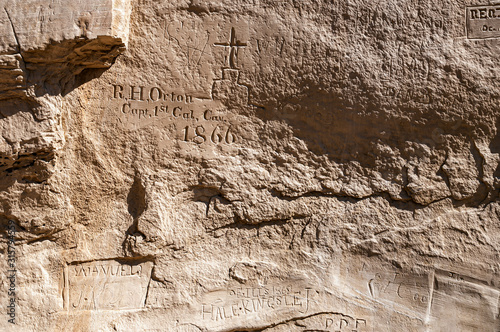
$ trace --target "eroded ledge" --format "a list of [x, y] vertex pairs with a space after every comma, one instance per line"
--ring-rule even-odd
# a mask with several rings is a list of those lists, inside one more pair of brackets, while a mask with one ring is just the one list
[[76, 76], [89, 69], [105, 69], [110, 67], [118, 55], [127, 48], [131, 7], [130, 0], [93, 0], [82, 2], [71, 1], [48, 6], [41, 0], [31, 0], [22, 2], [8, 1], [0, 12], [0, 100], [15, 98], [24, 98], [29, 95], [28, 88], [32, 86], [38, 88], [37, 95], [45, 93], [54, 94], [63, 94], [68, 92], [79, 84], [74, 84]]

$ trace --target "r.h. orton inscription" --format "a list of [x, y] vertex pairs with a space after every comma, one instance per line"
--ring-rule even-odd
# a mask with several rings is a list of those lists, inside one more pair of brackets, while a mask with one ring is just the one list
[[177, 128], [177, 138], [185, 142], [192, 142], [199, 145], [204, 144], [232, 144], [236, 142], [237, 138], [233, 130], [227, 110], [220, 102], [212, 100], [201, 100], [190, 95], [169, 91], [157, 86], [144, 86], [121, 84], [112, 84], [112, 100], [120, 102], [116, 113], [127, 121], [144, 125], [164, 122], [176, 124]]
[[145, 126], [154, 125], [166, 128], [171, 132], [170, 139], [200, 145], [229, 145], [240, 142], [242, 138], [238, 133], [239, 122], [234, 110], [253, 106], [249, 103], [249, 87], [241, 82], [239, 76], [238, 54], [240, 49], [247, 47], [247, 42], [240, 41], [236, 34], [236, 28], [232, 27], [227, 40], [220, 41], [213, 43], [214, 48], [223, 47], [227, 52], [222, 68], [221, 77], [213, 81], [210, 97], [199, 97], [154, 85], [127, 83], [118, 82], [110, 86], [110, 100], [118, 123], [132, 129], [136, 129]]
[[103, 310], [126, 309], [135, 309], [144, 307], [147, 289], [150, 280], [153, 263], [144, 261], [136, 261], [106, 260], [81, 263], [76, 263], [66, 266], [64, 273], [65, 280], [64, 297], [64, 307], [68, 310]]

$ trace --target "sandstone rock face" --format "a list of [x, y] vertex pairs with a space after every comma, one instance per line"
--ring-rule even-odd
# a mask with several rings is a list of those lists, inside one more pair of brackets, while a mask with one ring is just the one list
[[1, 274], [0, 299], [3, 309], [0, 331], [302, 331], [500, 331], [500, 2], [484, 0], [382, 0], [297, 1], [239, 0], [112, 1], [4, 0], [0, 9], [0, 171]]

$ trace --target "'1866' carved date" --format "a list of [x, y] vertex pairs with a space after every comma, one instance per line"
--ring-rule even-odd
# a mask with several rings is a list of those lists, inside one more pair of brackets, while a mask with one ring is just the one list
[[158, 87], [132, 86], [112, 84], [112, 100], [120, 102], [116, 113], [122, 123], [127, 123], [135, 128], [150, 125], [159, 125], [163, 126], [168, 123], [175, 124], [177, 138], [185, 142], [194, 143], [198, 145], [209, 144], [216, 145], [237, 143], [238, 139], [227, 112], [218, 101], [195, 98], [189, 95], [175, 92], [168, 92]]
[[230, 127], [225, 127], [217, 125], [214, 127], [208, 126], [209, 130], [208, 131], [204, 125], [199, 125], [195, 126], [186, 126], [183, 130], [183, 140], [187, 142], [194, 142], [198, 144], [202, 144], [208, 142], [215, 144], [231, 144], [236, 142], [236, 136], [232, 132]]

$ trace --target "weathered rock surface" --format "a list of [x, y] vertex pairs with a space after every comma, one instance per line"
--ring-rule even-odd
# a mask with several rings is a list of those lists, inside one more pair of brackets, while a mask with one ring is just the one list
[[[404, 0], [278, 1], [256, 0], [222, 1], [86, 1], [4, 0], [0, 12], [0, 222], [2, 226], [0, 300], [6, 310], [0, 329], [26, 331], [494, 331], [500, 330], [500, 83], [500, 4], [493, 1]], [[6, 306], [14, 299], [14, 318]]]

